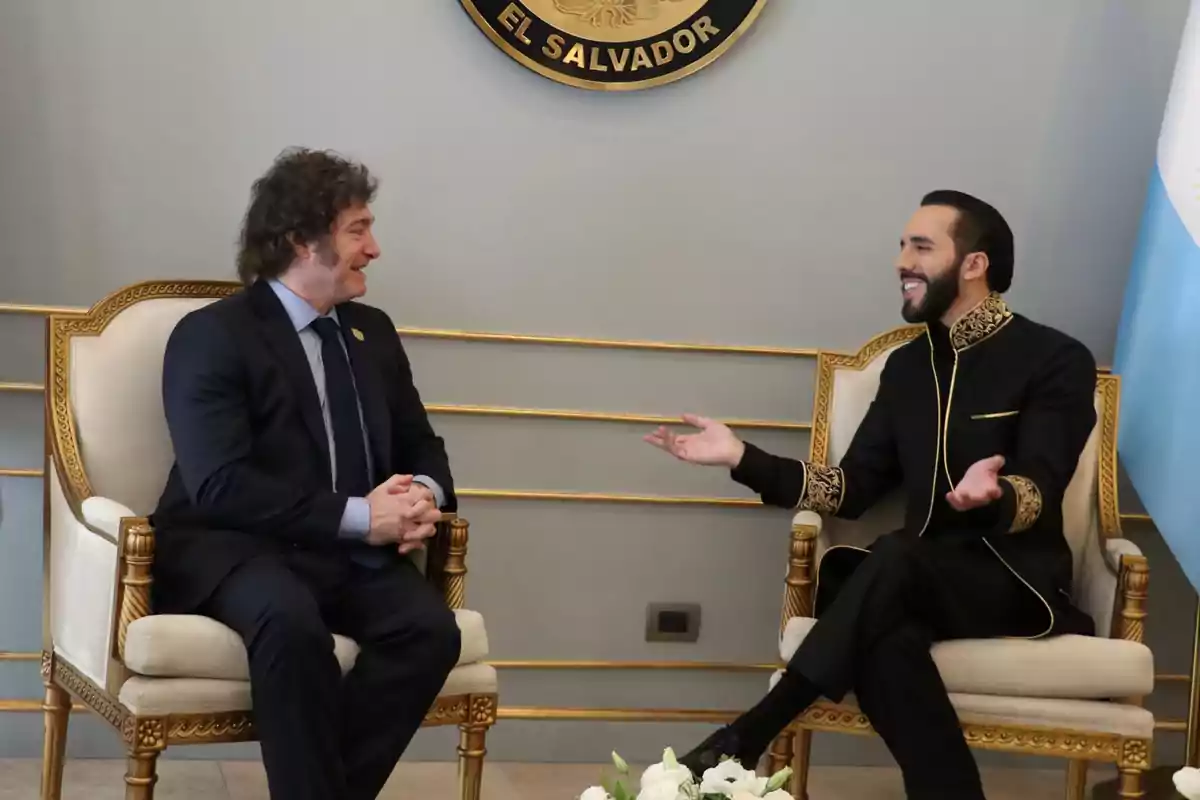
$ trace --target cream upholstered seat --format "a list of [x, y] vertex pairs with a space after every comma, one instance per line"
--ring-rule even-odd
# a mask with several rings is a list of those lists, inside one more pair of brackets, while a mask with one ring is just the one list
[[[1114, 762], [1119, 767], [1121, 797], [1140, 797], [1140, 778], [1149, 765], [1154, 728], [1154, 716], [1139, 703], [1154, 687], [1154, 666], [1151, 651], [1142, 643], [1149, 569], [1137, 546], [1120, 537], [1116, 479], [1116, 438], [1120, 379], [1101, 374], [1096, 392], [1097, 423], [1081, 456], [1063, 503], [1065, 532], [1074, 556], [1074, 603], [1095, 620], [1097, 636], [1063, 636], [1032, 640], [1004, 639], [937, 643], [931, 651], [962, 723], [967, 740], [974, 747], [1071, 758], [1067, 790], [1069, 800], [1083, 799], [1088, 761]], [[884, 364], [891, 353], [925, 331], [913, 325], [881, 334], [854, 355], [823, 353], [819, 356], [810, 460], [835, 466], [845, 453], [876, 392]], [[900, 526], [883, 518], [896, 510], [886, 507], [854, 524], [804, 511], [794, 517], [784, 601], [780, 655], [787, 662], [812, 628], [814, 566], [833, 541], [862, 546], [880, 533]], [[870, 725], [851, 696], [838, 704], [822, 701], [811, 706], [772, 747], [773, 768], [795, 760], [794, 796], [804, 798], [812, 730], [870, 734]]]
[[[47, 687], [42, 798], [60, 797], [70, 693], [118, 729], [128, 748], [127, 798], [152, 798], [157, 755], [169, 745], [246, 741], [255, 739], [246, 649], [234, 631], [210, 618], [193, 615], [152, 615], [148, 609], [155, 534], [145, 516], [153, 510], [173, 459], [160, 393], [163, 354], [169, 333], [186, 313], [240, 289], [237, 284], [218, 282], [150, 282], [127, 287], [100, 302], [84, 315], [52, 316], [49, 323], [47, 376], [48, 464], [46, 486], [46, 598], [42, 672]], [[496, 670], [484, 662], [489, 648], [482, 616], [462, 608], [468, 529], [465, 519], [445, 520], [421, 564], [427, 577], [441, 588], [458, 621], [462, 639], [461, 656], [424, 724], [460, 726], [460, 795], [467, 800], [478, 799], [486, 731], [496, 721]], [[352, 669], [359, 647], [350, 639], [334, 635], [334, 650], [344, 673]]]

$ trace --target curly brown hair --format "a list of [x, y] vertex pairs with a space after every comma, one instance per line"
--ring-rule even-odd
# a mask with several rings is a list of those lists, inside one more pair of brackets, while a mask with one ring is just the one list
[[237, 267], [239, 277], [247, 287], [256, 280], [279, 277], [295, 259], [294, 243], [311, 243], [328, 236], [339, 213], [349, 207], [372, 202], [379, 184], [364, 166], [327, 151], [318, 151], [302, 148], [289, 148], [278, 156], [269, 170], [253, 184], [250, 203], [244, 218], [240, 237]]

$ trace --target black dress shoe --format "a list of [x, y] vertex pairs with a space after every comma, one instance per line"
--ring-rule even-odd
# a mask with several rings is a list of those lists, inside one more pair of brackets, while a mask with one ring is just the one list
[[706, 771], [716, 767], [724, 760], [733, 759], [738, 761], [744, 769], [754, 770], [763, 754], [761, 750], [757, 752], [743, 743], [738, 732], [733, 727], [724, 727], [715, 732], [694, 749], [677, 760], [685, 766], [698, 778]]

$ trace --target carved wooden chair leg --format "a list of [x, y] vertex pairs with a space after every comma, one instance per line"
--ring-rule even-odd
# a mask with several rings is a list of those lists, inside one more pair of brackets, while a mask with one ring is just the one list
[[154, 788], [157, 781], [156, 766], [160, 750], [139, 748], [135, 746], [127, 755], [127, 769], [125, 778], [126, 788], [125, 796], [126, 800], [153, 800], [154, 794]]
[[71, 700], [67, 692], [57, 686], [47, 677], [45, 684], [46, 691], [42, 707], [44, 712], [44, 735], [41, 786], [41, 800], [60, 800], [61, 796], [67, 732], [69, 719]]
[[1134, 768], [1129, 768], [1121, 767], [1119, 773], [1120, 775], [1118, 796], [1122, 798], [1144, 798], [1145, 794], [1142, 783], [1143, 770]]
[[[794, 755], [793, 749], [794, 745], [795, 731], [786, 728], [772, 743], [768, 755], [768, 766], [767, 775], [773, 775], [792, 763]], [[743, 765], [747, 768], [753, 768], [753, 765]]]
[[1089, 761], [1077, 759], [1069, 761], [1067, 775], [1066, 800], [1086, 800], [1087, 780]]
[[810, 763], [812, 736], [812, 730], [800, 729], [795, 732], [794, 746], [793, 773], [790, 789], [790, 793], [795, 800], [808, 800], [807, 785]]
[[483, 764], [486, 753], [486, 735], [489, 726], [467, 722], [460, 725], [460, 743], [458, 748], [459, 764], [459, 778], [460, 800], [480, 800]]

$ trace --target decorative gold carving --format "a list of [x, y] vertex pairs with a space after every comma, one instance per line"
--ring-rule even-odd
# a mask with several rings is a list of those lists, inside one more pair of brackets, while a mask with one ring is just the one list
[[493, 694], [476, 695], [470, 696], [469, 724], [477, 726], [489, 726], [495, 724], [497, 717], [497, 696]]
[[[970, 746], [984, 749], [1116, 763], [1132, 766], [1148, 766], [1150, 743], [1146, 740], [1099, 733], [1080, 733], [1028, 726], [989, 725], [967, 722], [962, 725], [964, 736]], [[867, 717], [856, 707], [822, 701], [811, 706], [799, 716], [796, 724], [806, 729], [867, 735], [874, 732]]]
[[785, 589], [781, 625], [781, 631], [790, 619], [797, 617], [811, 617], [813, 609], [813, 575], [816, 545], [818, 534], [817, 528], [811, 525], [793, 524], [791, 535], [787, 576], [785, 580]]
[[842, 502], [845, 487], [844, 472], [839, 468], [813, 463], [804, 464], [805, 478], [803, 492], [796, 509], [813, 511], [822, 514], [836, 514]]
[[450, 608], [456, 610], [464, 608], [465, 598], [465, 581], [467, 572], [466, 561], [469, 533], [469, 524], [466, 519], [456, 518], [450, 521], [450, 540], [445, 569], [445, 585], [444, 589], [446, 601]]
[[50, 353], [48, 410], [54, 461], [70, 503], [75, 507], [93, 494], [80, 453], [74, 419], [70, 403], [70, 342], [73, 337], [99, 335], [116, 316], [136, 303], [148, 300], [171, 298], [219, 298], [231, 295], [242, 288], [239, 283], [210, 281], [151, 281], [132, 285], [112, 293], [83, 314], [51, 315], [49, 322], [49, 347]]
[[1032, 480], [1020, 475], [1007, 475], [1000, 478], [1005, 481], [1013, 488], [1015, 495], [1015, 509], [1014, 518], [1009, 529], [1009, 533], [1019, 533], [1030, 529], [1037, 521], [1042, 511], [1043, 501], [1040, 490]]
[[468, 717], [470, 696], [458, 695], [459, 696], [439, 697], [426, 714], [423, 725], [428, 726], [438, 726], [463, 723]]
[[52, 651], [43, 651], [41, 654], [40, 674], [44, 681], [49, 679], [53, 671], [54, 658]]
[[195, 744], [217, 742], [252, 741], [256, 734], [252, 713], [247, 711], [235, 711], [214, 714], [192, 715], [172, 715], [169, 719], [167, 734], [167, 741], [171, 744]]
[[1119, 765], [1123, 769], [1148, 769], [1150, 765], [1151, 742], [1139, 739], [1126, 739], [1123, 743]]
[[659, 12], [659, 5], [669, 2], [677, 3], [681, 0], [553, 0], [554, 7], [562, 13], [577, 16], [584, 22], [595, 28], [607, 27], [615, 29], [634, 25], [640, 21], [655, 19]]
[[123, 731], [127, 716], [126, 712], [116, 699], [100, 689], [61, 658], [56, 656], [54, 660], [54, 681], [80, 700], [118, 730]]
[[1147, 614], [1147, 605], [1149, 574], [1148, 562], [1144, 556], [1125, 555], [1121, 559], [1119, 575], [1120, 612], [1118, 617], [1114, 622], [1114, 634], [1117, 638], [1140, 643], [1144, 641], [1145, 621]]
[[123, 660], [128, 629], [133, 622], [150, 614], [150, 592], [152, 581], [151, 571], [154, 554], [154, 530], [145, 518], [129, 518], [121, 520], [122, 561], [121, 596], [119, 600], [120, 615], [117, 634], [118, 654]]
[[1121, 378], [1114, 375], [1098, 375], [1097, 392], [1101, 399], [1100, 422], [1100, 437], [1098, 451], [1098, 487], [1099, 517], [1102, 536], [1107, 539], [1121, 537], [1118, 488], [1118, 427]]
[[128, 747], [132, 750], [139, 751], [160, 750], [165, 749], [167, 743], [165, 733], [164, 719], [155, 717], [149, 718], [143, 718], [127, 716], [122, 727], [122, 734]]
[[950, 327], [951, 344], [956, 351], [961, 352], [972, 347], [989, 338], [1008, 324], [1014, 316], [1000, 295], [992, 293], [981, 302], [962, 316]]
[[839, 369], [862, 371], [878, 357], [896, 347], [906, 344], [925, 332], [924, 326], [903, 326], [873, 337], [855, 355], [829, 352], [819, 352], [818, 361], [809, 462], [828, 466], [830, 419], [832, 408], [835, 372]]

